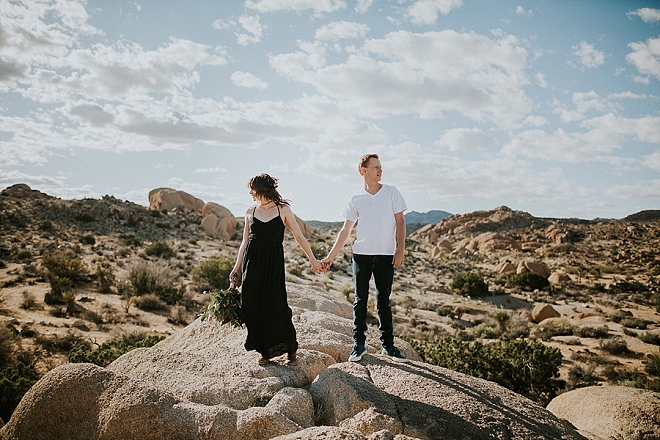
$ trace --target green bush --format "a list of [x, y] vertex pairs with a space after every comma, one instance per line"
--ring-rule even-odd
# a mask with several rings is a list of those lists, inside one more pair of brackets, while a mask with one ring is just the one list
[[592, 327], [588, 326], [582, 327], [575, 327], [573, 330], [573, 334], [576, 336], [586, 338], [603, 338], [607, 337], [609, 332], [609, 328], [605, 325], [598, 327]]
[[92, 363], [99, 366], [105, 367], [122, 355], [136, 348], [151, 347], [165, 338], [165, 336], [151, 335], [138, 342], [133, 346], [127, 345], [122, 342], [113, 340], [102, 343], [99, 347], [93, 350], [89, 350], [86, 346], [81, 345], [71, 350], [68, 355], [68, 361], [71, 363]]
[[148, 294], [154, 294], [166, 303], [172, 305], [182, 298], [185, 291], [184, 284], [177, 288], [174, 284], [173, 276], [165, 269], [161, 267], [144, 265], [144, 264], [136, 267], [129, 272], [129, 281], [131, 285], [132, 292], [132, 296], [140, 296]]
[[538, 289], [540, 290], [551, 285], [548, 279], [536, 273], [528, 271], [525, 271], [520, 273], [516, 274], [511, 273], [507, 275], [507, 284], [510, 286], [517, 286], [522, 288], [526, 290], [532, 291]]
[[461, 295], [468, 296], [484, 296], [488, 294], [488, 286], [481, 275], [473, 272], [463, 272], [455, 275], [450, 285], [451, 289], [458, 291]]
[[234, 265], [234, 260], [228, 257], [216, 256], [212, 256], [201, 263], [191, 271], [193, 281], [203, 288], [207, 285], [214, 289], [225, 290], [229, 288], [229, 275]]
[[163, 240], [157, 239], [145, 248], [145, 254], [149, 256], [156, 256], [162, 258], [172, 258], [175, 254], [174, 250]]
[[92, 222], [96, 220], [91, 214], [84, 212], [82, 212], [75, 215], [74, 218], [77, 221], [85, 223]]
[[558, 379], [562, 356], [559, 348], [549, 347], [535, 339], [499, 340], [486, 345], [479, 342], [464, 342], [448, 337], [443, 337], [434, 342], [407, 340], [426, 362], [478, 377], [493, 381], [513, 391], [544, 405], [557, 395], [557, 391], [564, 387], [564, 382]]
[[94, 236], [92, 235], [85, 235], [81, 237], [80, 236], [79, 242], [84, 245], [95, 245], [96, 241]]
[[51, 292], [45, 296], [46, 303], [50, 305], [61, 301], [62, 293], [69, 289], [75, 282], [81, 280], [83, 276], [87, 274], [88, 270], [87, 264], [70, 251], [57, 250], [45, 253], [42, 257], [42, 264], [46, 270], [45, 276], [51, 287]]
[[4, 421], [8, 421], [25, 393], [37, 382], [37, 375], [34, 369], [25, 365], [21, 361], [13, 365], [0, 370], [0, 418]]

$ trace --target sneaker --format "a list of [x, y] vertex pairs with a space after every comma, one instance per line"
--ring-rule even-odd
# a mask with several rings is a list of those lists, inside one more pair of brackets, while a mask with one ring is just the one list
[[348, 360], [352, 362], [357, 362], [361, 360], [363, 356], [366, 352], [367, 351], [364, 345], [359, 344], [355, 344], [353, 349], [350, 355]]
[[392, 347], [383, 347], [382, 352], [382, 354], [391, 357], [394, 361], [401, 362], [408, 362], [408, 359], [394, 346], [390, 346]]

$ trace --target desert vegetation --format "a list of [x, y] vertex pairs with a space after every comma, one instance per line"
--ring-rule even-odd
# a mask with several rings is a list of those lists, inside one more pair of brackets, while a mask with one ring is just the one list
[[[660, 256], [659, 252], [660, 225], [655, 219], [608, 221], [537, 219], [528, 214], [502, 209], [450, 217], [437, 225], [409, 227], [405, 265], [396, 271], [392, 302], [396, 334], [409, 342], [427, 362], [491, 380], [543, 404], [564, 391], [592, 384], [608, 383], [660, 390]], [[218, 292], [226, 289], [242, 233], [241, 218], [233, 239], [223, 241], [201, 232], [195, 217], [182, 211], [162, 212], [106, 196], [101, 199], [67, 200], [52, 198], [17, 198], [0, 196], [0, 418], [7, 420], [23, 394], [46, 372], [66, 362], [90, 362], [103, 366], [131, 349], [150, 346], [193, 321]], [[315, 274], [290, 234], [286, 233], [285, 246], [288, 282], [318, 286], [347, 302], [353, 301], [350, 247], [343, 249], [326, 275]], [[314, 254], [322, 258], [333, 243], [340, 225], [314, 222], [310, 241]], [[530, 270], [504, 269], [506, 262], [512, 266], [524, 261], [535, 262], [559, 277], [552, 278]], [[531, 316], [537, 305], [549, 305], [560, 315], [537, 322]], [[378, 325], [373, 297], [370, 302], [369, 323]], [[490, 241], [477, 242], [478, 237], [487, 237]]]

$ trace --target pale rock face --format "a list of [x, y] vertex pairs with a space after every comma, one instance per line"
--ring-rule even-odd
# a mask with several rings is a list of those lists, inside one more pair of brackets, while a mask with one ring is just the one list
[[[379, 332], [371, 325], [367, 333], [367, 353], [359, 363], [346, 362], [352, 346], [352, 306], [342, 298], [315, 287], [286, 284], [300, 346], [297, 366], [287, 366], [280, 358], [272, 365], [258, 366], [258, 353], [244, 351], [245, 330], [197, 320], [153, 347], [136, 349], [122, 356], [105, 369], [89, 364], [67, 364], [50, 371], [24, 397], [11, 419], [0, 431], [0, 440], [174, 439], [241, 440], [278, 438], [283, 439], [352, 439], [361, 440], [454, 439], [458, 432], [466, 438], [551, 439], [584, 439], [576, 431], [545, 409], [497, 384], [424, 363], [407, 343], [396, 338], [396, 344], [411, 362], [402, 365], [380, 354]], [[314, 426], [323, 422], [332, 426]]]
[[572, 280], [569, 275], [559, 272], [553, 272], [548, 278], [548, 279], [552, 284], [557, 285], [563, 285], [572, 282]]
[[50, 196], [37, 190], [33, 190], [26, 184], [15, 184], [1, 191], [0, 195], [8, 197], [21, 198], [32, 198], [39, 199], [50, 198]]
[[201, 215], [204, 204], [203, 201], [185, 192], [176, 190], [169, 188], [157, 188], [149, 192], [149, 205], [150, 209], [171, 211], [174, 209], [180, 209], [186, 212], [193, 212]]
[[201, 214], [202, 216], [200, 227], [206, 233], [217, 237], [223, 240], [230, 240], [236, 231], [236, 220], [232, 213], [226, 208], [216, 203], [208, 202], [203, 206]]
[[538, 304], [533, 310], [531, 314], [532, 322], [539, 323], [547, 319], [552, 318], [556, 318], [561, 316], [559, 312], [554, 309], [551, 305], [547, 304]]
[[660, 438], [660, 394], [649, 390], [618, 386], [592, 386], [569, 391], [558, 396], [548, 404], [547, 409], [559, 417], [567, 420], [585, 435], [591, 438], [634, 440], [648, 440]]
[[544, 278], [548, 278], [551, 274], [550, 270], [543, 264], [530, 261], [521, 261], [517, 267], [516, 272], [519, 273], [527, 271], [535, 273], [544, 277]]

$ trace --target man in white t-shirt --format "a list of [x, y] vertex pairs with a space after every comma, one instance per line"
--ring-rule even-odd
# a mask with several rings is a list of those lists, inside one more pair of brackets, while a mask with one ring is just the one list
[[392, 288], [394, 269], [403, 264], [405, 251], [405, 222], [403, 214], [407, 208], [404, 200], [396, 187], [381, 183], [382, 169], [378, 156], [372, 153], [361, 157], [358, 169], [364, 180], [364, 187], [359, 193], [352, 196], [348, 202], [344, 214], [345, 222], [329, 254], [322, 262], [325, 271], [346, 243], [353, 227], [357, 223], [356, 239], [353, 245], [353, 268], [355, 295], [353, 307], [354, 326], [353, 330], [354, 348], [348, 360], [358, 362], [366, 352], [367, 303], [369, 294], [369, 283], [373, 275], [376, 288], [376, 302], [381, 336], [382, 352], [397, 361], [406, 362], [407, 360], [394, 345], [392, 314], [390, 306], [390, 296]]

